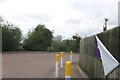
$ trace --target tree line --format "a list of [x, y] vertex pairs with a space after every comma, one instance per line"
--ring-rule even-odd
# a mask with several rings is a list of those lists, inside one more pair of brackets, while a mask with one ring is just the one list
[[38, 24], [32, 31], [28, 31], [27, 35], [28, 36], [23, 38], [22, 33], [19, 27], [6, 21], [1, 17], [0, 18], [0, 27], [2, 30], [2, 34], [1, 33], [0, 35], [2, 35], [2, 50], [3, 52], [6, 51], [24, 51], [22, 50], [31, 51], [68, 51], [73, 50], [71, 51], [78, 52], [79, 50], [79, 46], [80, 42], [79, 44], [81, 38], [77, 35], [72, 36], [72, 39], [63, 39], [61, 35], [58, 35], [54, 37], [53, 34], [55, 32], [51, 31], [45, 27], [46, 26], [42, 24]]

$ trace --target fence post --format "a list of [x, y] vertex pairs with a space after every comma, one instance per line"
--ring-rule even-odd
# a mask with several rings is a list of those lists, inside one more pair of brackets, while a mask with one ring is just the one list
[[56, 58], [55, 71], [55, 76], [57, 79], [59, 72], [59, 54], [56, 54]]
[[73, 54], [71, 50], [70, 52], [70, 61], [72, 64], [72, 54]]
[[65, 77], [66, 79], [64, 80], [70, 80], [71, 76], [71, 62], [70, 61], [66, 61], [65, 68]]
[[63, 52], [61, 52], [60, 55], [60, 68], [64, 67], [63, 66]]

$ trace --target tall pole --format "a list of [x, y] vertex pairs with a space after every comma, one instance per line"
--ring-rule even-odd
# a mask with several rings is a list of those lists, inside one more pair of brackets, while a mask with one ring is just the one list
[[107, 30], [107, 23], [108, 19], [106, 17], [105, 20], [105, 26]]
[[108, 19], [106, 17], [105, 19], [105, 23], [103, 27], [103, 31], [107, 31], [107, 23]]
[[118, 3], [118, 26], [120, 26], [120, 0]]

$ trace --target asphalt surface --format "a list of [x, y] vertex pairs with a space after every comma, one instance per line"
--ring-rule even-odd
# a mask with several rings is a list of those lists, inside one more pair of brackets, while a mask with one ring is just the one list
[[[16, 52], [18, 53], [12, 52], [8, 52], [10, 53], [3, 53], [2, 58], [2, 77], [5, 78], [55, 78], [55, 54], [58, 54], [56, 53], [40, 52]], [[79, 55], [74, 53], [73, 54], [73, 63], [71, 67], [73, 69], [71, 70], [72, 78], [85, 78], [87, 77], [85, 73], [81, 70], [81, 67], [80, 69], [78, 64], [79, 60]], [[60, 78], [64, 78], [64, 72], [65, 68], [64, 70], [64, 65], [67, 60], [69, 60], [69, 53], [65, 53], [64, 55], [63, 64], [64, 62], [63, 67], [61, 70], [60, 68], [59, 76]]]

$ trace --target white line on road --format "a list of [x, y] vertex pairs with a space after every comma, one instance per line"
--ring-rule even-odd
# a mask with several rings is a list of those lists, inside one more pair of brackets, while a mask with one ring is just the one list
[[85, 79], [86, 77], [84, 74], [76, 64], [76, 66], [77, 68], [82, 75], [82, 77], [83, 75]]

